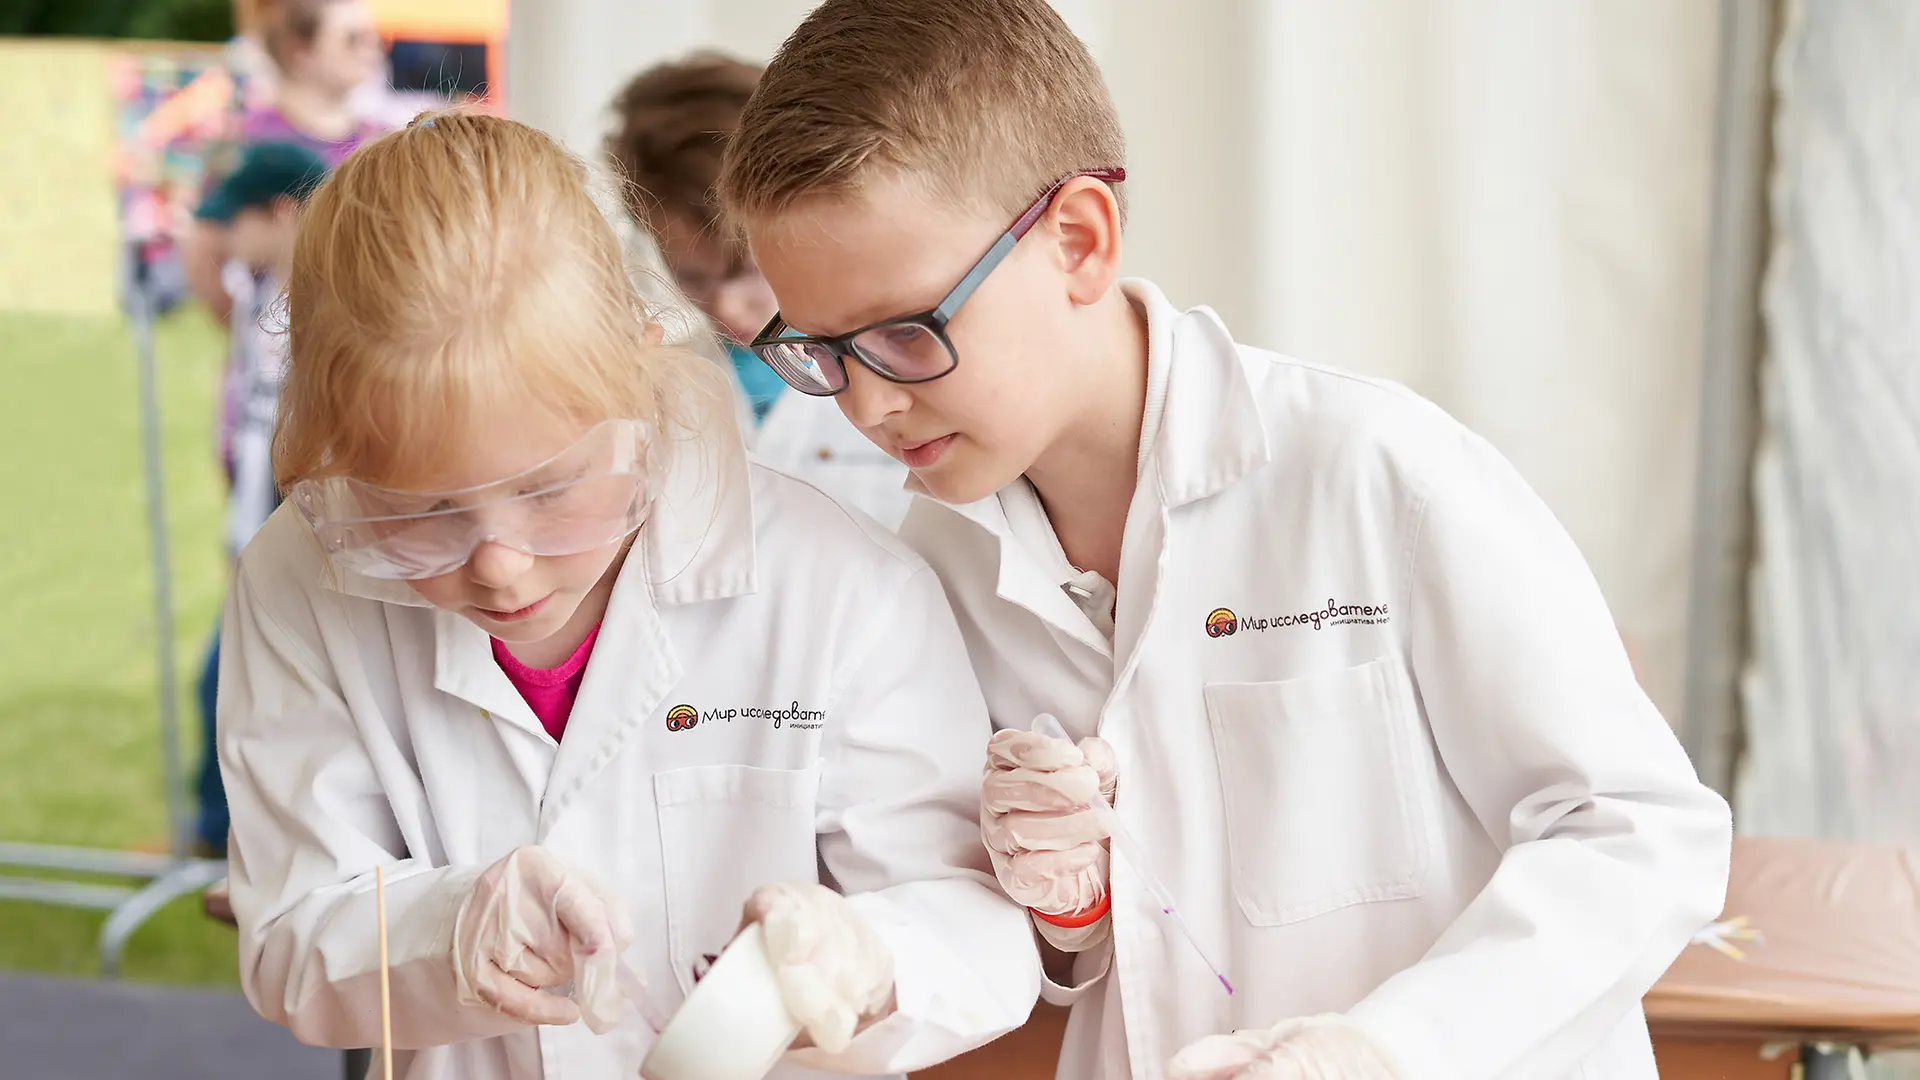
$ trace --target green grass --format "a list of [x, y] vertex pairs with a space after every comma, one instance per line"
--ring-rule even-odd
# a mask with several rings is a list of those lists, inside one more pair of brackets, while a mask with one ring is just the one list
[[[130, 334], [118, 319], [0, 313], [0, 502], [10, 519], [0, 564], [0, 839], [157, 850], [166, 843], [149, 551], [142, 482], [137, 373]], [[191, 765], [200, 743], [192, 686], [225, 582], [219, 537], [222, 491], [212, 452], [213, 401], [223, 339], [203, 315], [189, 312], [161, 323], [157, 343], [175, 604], [182, 743]], [[124, 966], [132, 978], [183, 983], [233, 983], [236, 977], [233, 932], [201, 916], [195, 897], [169, 907], [133, 937]], [[96, 970], [94, 948], [102, 914], [0, 902], [0, 968], [85, 975]]]

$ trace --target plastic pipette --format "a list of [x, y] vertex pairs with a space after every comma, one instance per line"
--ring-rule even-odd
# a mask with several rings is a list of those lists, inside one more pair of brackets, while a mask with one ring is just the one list
[[[1117, 811], [1102, 798], [1095, 797], [1088, 809], [1108, 833], [1113, 849], [1125, 859], [1166, 915], [1170, 917], [1188, 943], [1230, 996], [1235, 989], [1221, 967], [1213, 960], [1192, 929], [1179, 914], [1171, 892], [1148, 866], [1143, 851], [1119, 818]], [[1059, 721], [1049, 714], [1042, 714], [1033, 721], [1032, 731], [1049, 737], [1073, 741]]]

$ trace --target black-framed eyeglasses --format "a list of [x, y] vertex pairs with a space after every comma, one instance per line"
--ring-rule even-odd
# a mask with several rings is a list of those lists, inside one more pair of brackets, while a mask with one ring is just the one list
[[1064, 185], [1083, 175], [1109, 183], [1125, 181], [1125, 169], [1116, 167], [1076, 172], [1056, 182], [1028, 207], [934, 308], [920, 313], [883, 320], [838, 336], [794, 334], [778, 313], [754, 339], [749, 348], [791, 387], [811, 396], [833, 396], [847, 389], [848, 379], [844, 359], [850, 357], [882, 378], [902, 384], [925, 383], [950, 374], [958, 365], [958, 355], [947, 333], [947, 325], [976, 290], [1042, 216]]

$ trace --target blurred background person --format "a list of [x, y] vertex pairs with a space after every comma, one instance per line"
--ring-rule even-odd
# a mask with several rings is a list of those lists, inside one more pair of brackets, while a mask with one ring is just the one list
[[[198, 209], [197, 218], [226, 229], [233, 258], [247, 269], [256, 287], [249, 291], [250, 308], [237, 313], [232, 336], [237, 403], [228, 448], [230, 479], [225, 535], [228, 558], [236, 558], [281, 500], [269, 458], [279, 389], [287, 358], [284, 318], [276, 317], [289, 271], [301, 204], [327, 173], [327, 163], [311, 149], [294, 142], [262, 142], [247, 147], [237, 168], [220, 182]], [[225, 853], [229, 818], [214, 746], [214, 724], [203, 714], [201, 760], [197, 788], [200, 805], [195, 838], [204, 851]], [[202, 713], [211, 714], [216, 699], [219, 634], [217, 628], [209, 652], [211, 661], [203, 671], [197, 690]]]
[[[263, 0], [244, 11], [248, 23], [229, 47], [229, 60], [241, 76], [242, 95], [235, 151], [243, 162], [251, 147], [266, 144], [297, 150], [328, 168], [389, 126], [368, 117], [363, 109], [369, 85], [385, 85], [385, 57], [370, 7], [362, 0]], [[230, 332], [218, 406], [218, 454], [233, 503], [254, 506], [259, 493], [242, 490], [238, 441], [247, 425], [250, 394], [256, 386], [260, 327], [253, 324], [279, 291], [266, 270], [235, 252], [231, 213], [207, 212], [219, 199], [210, 196], [182, 241], [182, 258], [189, 289]], [[225, 853], [227, 816], [218, 771], [203, 761], [198, 789], [201, 803], [194, 846], [212, 855]], [[219, 629], [215, 627], [197, 682], [197, 702], [205, 744], [211, 746], [219, 660]]]
[[[265, 0], [254, 11], [257, 29], [242, 35], [229, 51], [248, 89], [241, 102], [238, 145], [267, 141], [293, 142], [307, 147], [332, 166], [364, 141], [389, 126], [370, 121], [356, 104], [371, 81], [384, 78], [385, 57], [370, 7], [362, 0]], [[235, 306], [228, 269], [229, 253], [224, 228], [204, 221], [187, 234], [182, 246], [187, 278], [194, 295], [224, 324]]]
[[776, 303], [739, 233], [725, 221], [713, 196], [724, 146], [759, 78], [761, 67], [712, 52], [700, 52], [650, 68], [633, 78], [614, 98], [615, 126], [604, 147], [621, 185], [622, 205], [634, 224], [646, 231], [672, 284], [695, 306], [718, 339], [758, 457], [851, 502], [893, 529], [909, 504], [905, 468], [860, 435], [831, 399], [792, 391], [744, 345], [775, 315]]

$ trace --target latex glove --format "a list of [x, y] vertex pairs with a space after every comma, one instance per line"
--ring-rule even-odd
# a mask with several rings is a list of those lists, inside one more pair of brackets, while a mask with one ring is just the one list
[[[1105, 829], [1088, 809], [1095, 798], [1111, 800], [1116, 786], [1116, 757], [1106, 741], [1088, 737], [1077, 744], [1028, 731], [1002, 730], [991, 737], [982, 789], [982, 832], [999, 881], [1010, 898], [1038, 913], [1068, 915], [1093, 910], [1106, 895], [1110, 875]], [[1104, 938], [1104, 926], [1068, 931], [1037, 919], [1036, 925], [1057, 947], [1076, 952]]]
[[[482, 873], [456, 915], [452, 955], [457, 999], [464, 1005], [483, 1004], [530, 1024], [569, 1025], [583, 1018], [597, 1035], [622, 1022], [629, 1007], [617, 979], [619, 956], [632, 943], [633, 931], [625, 907], [604, 888], [542, 847], [524, 846], [511, 852]], [[574, 982], [573, 999], [543, 991]]]
[[893, 956], [877, 933], [844, 897], [821, 885], [770, 884], [755, 891], [746, 904], [745, 921], [760, 923], [766, 951], [779, 981], [783, 1001], [815, 1046], [830, 1054], [843, 1052], [860, 1027], [891, 1014], [895, 1005]]
[[1286, 1020], [1272, 1028], [1205, 1037], [1176, 1054], [1167, 1071], [1167, 1080], [1402, 1080], [1406, 1075], [1362, 1029], [1338, 1013]]

